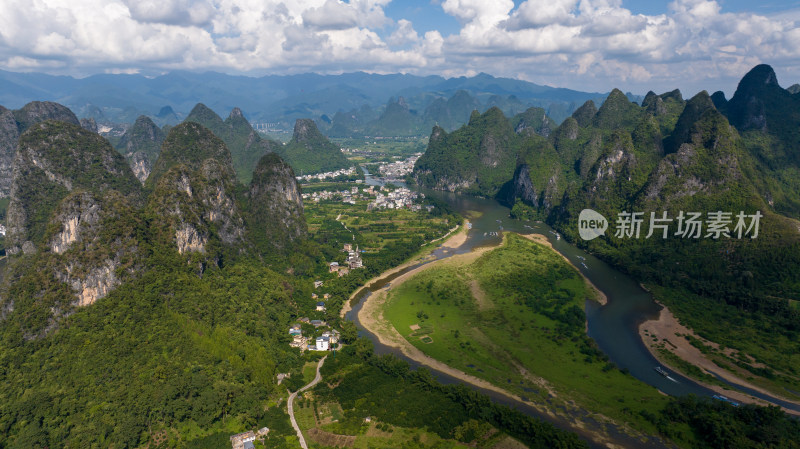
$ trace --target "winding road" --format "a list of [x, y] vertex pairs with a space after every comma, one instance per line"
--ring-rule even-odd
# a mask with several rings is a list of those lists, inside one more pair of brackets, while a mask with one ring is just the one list
[[298, 393], [300, 393], [314, 386], [320, 382], [322, 378], [320, 370], [327, 356], [326, 354], [318, 363], [316, 370], [316, 376], [312, 381], [295, 392], [290, 394], [287, 405], [289, 417], [290, 417], [291, 423], [297, 434], [300, 444], [303, 449], [309, 449], [303, 435], [297, 423], [294, 415], [293, 404], [294, 400]]

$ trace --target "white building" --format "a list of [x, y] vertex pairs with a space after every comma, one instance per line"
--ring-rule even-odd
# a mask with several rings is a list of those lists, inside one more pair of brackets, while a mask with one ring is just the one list
[[316, 350], [319, 351], [328, 351], [329, 349], [329, 344], [330, 338], [325, 336], [321, 336], [316, 338]]

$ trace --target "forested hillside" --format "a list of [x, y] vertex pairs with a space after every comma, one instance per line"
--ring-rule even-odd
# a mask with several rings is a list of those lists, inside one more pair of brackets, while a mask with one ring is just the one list
[[[800, 279], [795, 272], [800, 263], [800, 225], [797, 207], [796, 173], [800, 168], [796, 149], [800, 120], [797, 96], [780, 87], [770, 66], [760, 65], [744, 76], [730, 102], [720, 93], [701, 92], [686, 101], [678, 90], [658, 95], [650, 91], [639, 106], [615, 89], [598, 109], [590, 100], [557, 127], [544, 133], [546, 118], [534, 134], [524, 125], [525, 115], [507, 119], [495, 110], [492, 121], [475, 114], [469, 124], [449, 134], [434, 128], [428, 149], [416, 164], [413, 177], [421, 186], [495, 197], [513, 207], [512, 216], [545, 220], [564, 236], [646, 283], [659, 287], [657, 296], [708, 338], [744, 350], [771, 368], [763, 370], [753, 363], [736, 362], [786, 394], [784, 387], [797, 391], [800, 381], [796, 359], [783, 356], [797, 353], [793, 344], [800, 332]], [[578, 236], [578, 215], [589, 207], [610, 220], [606, 235], [587, 242]], [[697, 213], [701, 229], [689, 233], [684, 225], [689, 213]], [[718, 324], [720, 319], [736, 323], [737, 334], [731, 334]], [[770, 347], [754, 344], [754, 340], [769, 342]], [[631, 226], [633, 217], [640, 221], [637, 229]]]

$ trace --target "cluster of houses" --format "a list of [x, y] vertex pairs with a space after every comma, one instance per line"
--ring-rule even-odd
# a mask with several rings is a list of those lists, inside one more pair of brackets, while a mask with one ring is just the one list
[[[321, 191], [301, 194], [304, 200], [310, 200], [314, 202], [318, 202], [322, 200], [341, 200], [343, 203], [355, 205], [357, 200], [364, 198], [359, 192], [359, 187], [352, 187], [351, 189], [339, 191]], [[366, 194], [374, 195], [374, 189], [371, 187], [362, 190]]]
[[402, 178], [412, 172], [416, 162], [423, 153], [416, 153], [407, 159], [390, 163], [384, 163], [379, 165], [378, 169], [381, 175], [386, 178]]
[[232, 445], [232, 449], [254, 449], [254, 441], [257, 439], [263, 442], [269, 431], [267, 426], [256, 431], [249, 431], [230, 436], [230, 441]]
[[[307, 350], [320, 351], [327, 351], [331, 349], [334, 344], [338, 343], [340, 333], [335, 330], [324, 331], [321, 335], [314, 337], [304, 336], [302, 330], [301, 323], [293, 324], [289, 329], [289, 334], [294, 338], [289, 346], [299, 348], [303, 351]], [[307, 318], [300, 318], [300, 322], [307, 322], [317, 328], [328, 325], [325, 321], [319, 320], [310, 320]]]
[[342, 251], [349, 253], [345, 264], [340, 264], [334, 261], [329, 263], [329, 273], [337, 273], [339, 277], [341, 277], [349, 273], [351, 269], [365, 268], [357, 245], [355, 249], [353, 249], [353, 245], [348, 243], [343, 245]]
[[355, 166], [349, 168], [328, 172], [313, 174], [296, 176], [297, 181], [310, 181], [315, 179], [320, 180], [331, 178], [335, 178], [341, 176], [354, 176], [357, 174]]
[[368, 204], [367, 210], [380, 209], [393, 209], [408, 208], [415, 211], [421, 210], [422, 206], [418, 204], [414, 204], [414, 201], [421, 195], [416, 192], [411, 191], [406, 188], [402, 187], [385, 194], [378, 192], [376, 199]]

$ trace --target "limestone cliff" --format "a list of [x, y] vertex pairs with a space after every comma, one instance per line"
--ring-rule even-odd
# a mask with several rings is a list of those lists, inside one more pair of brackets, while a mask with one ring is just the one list
[[281, 249], [289, 247], [291, 243], [305, 236], [307, 231], [306, 224], [303, 214], [303, 203], [300, 189], [296, 181], [292, 168], [276, 154], [272, 153], [262, 157], [257, 166], [250, 184], [248, 195], [250, 206], [250, 229], [256, 242], [264, 242], [270, 247]]
[[235, 253], [244, 249], [245, 225], [235, 193], [236, 185], [230, 154], [224, 143], [209, 130], [194, 122], [185, 122], [171, 129], [162, 147], [162, 152], [147, 183], [154, 183], [154, 190], [149, 200], [148, 209], [153, 216], [158, 218], [158, 234], [163, 241], [168, 242], [181, 254], [194, 253], [207, 253], [212, 262], [220, 263], [221, 253], [209, 250], [209, 242], [216, 242], [222, 246], [222, 253], [232, 249]]
[[51, 102], [37, 102], [30, 103], [18, 110], [10, 111], [0, 105], [0, 198], [9, 196], [11, 188], [12, 176], [12, 166], [17, 149], [18, 141], [21, 133], [33, 125], [48, 120], [56, 120], [78, 125], [81, 124], [76, 116], [67, 108], [59, 104]]
[[149, 175], [153, 164], [158, 157], [161, 145], [166, 137], [164, 133], [149, 117], [143, 116], [139, 116], [132, 127], [127, 130], [120, 140], [117, 147], [127, 160], [137, 178], [140, 182], [144, 183]]

